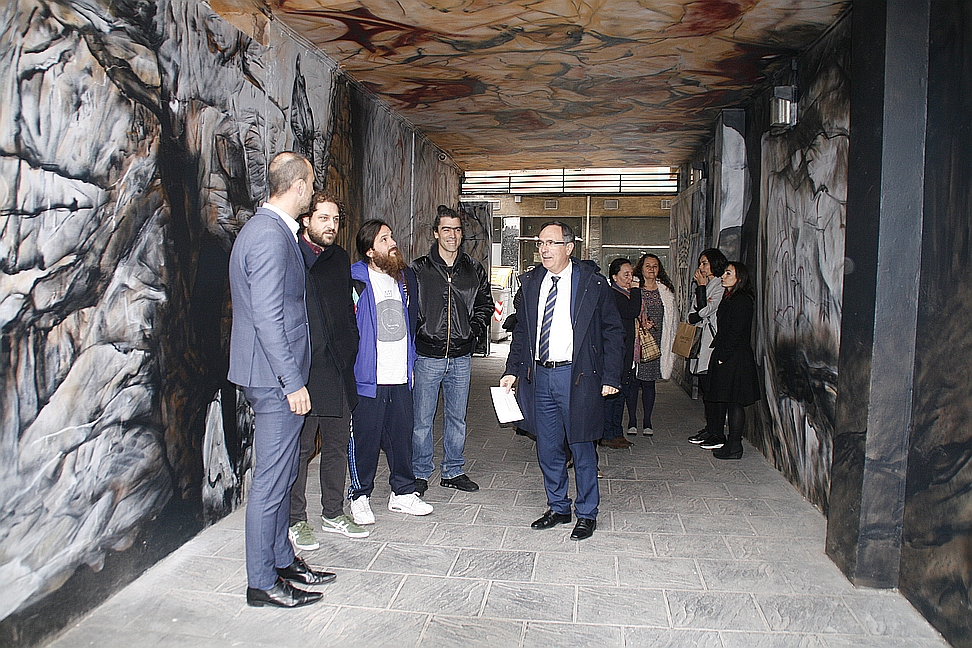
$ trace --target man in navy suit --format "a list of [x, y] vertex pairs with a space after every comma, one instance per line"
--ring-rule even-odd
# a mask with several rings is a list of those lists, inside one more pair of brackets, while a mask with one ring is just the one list
[[553, 221], [542, 226], [537, 243], [543, 265], [521, 276], [522, 304], [514, 331], [505, 372], [499, 383], [508, 390], [518, 381], [517, 398], [524, 417], [519, 427], [536, 434], [538, 457], [549, 507], [545, 514], [531, 525], [535, 529], [545, 529], [571, 522], [571, 502], [568, 495], [567, 448], [573, 455], [577, 493], [574, 508], [578, 519], [571, 536], [574, 541], [590, 538], [596, 528], [599, 500], [595, 443], [602, 436], [604, 397], [618, 393], [620, 387], [624, 332], [614, 299], [607, 281], [591, 262], [579, 262], [571, 257], [575, 237], [572, 229], [564, 223]]
[[242, 388], [255, 413], [253, 478], [246, 509], [247, 604], [254, 606], [296, 607], [321, 600], [321, 593], [294, 588], [292, 582], [314, 585], [334, 581], [334, 574], [314, 571], [295, 555], [288, 536], [289, 520], [289, 494], [297, 473], [299, 433], [311, 404], [306, 386], [310, 362], [309, 328], [305, 301], [305, 267], [296, 236], [298, 228], [297, 219], [308, 210], [313, 193], [314, 170], [307, 159], [295, 153], [280, 153], [270, 163], [268, 178], [270, 197], [247, 222], [236, 238], [229, 261], [233, 316], [228, 379]]

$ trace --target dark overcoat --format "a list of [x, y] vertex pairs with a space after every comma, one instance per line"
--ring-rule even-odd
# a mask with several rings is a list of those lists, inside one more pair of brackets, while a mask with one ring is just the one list
[[[606, 278], [595, 270], [595, 266], [572, 258], [571, 311], [573, 330], [573, 353], [571, 369], [571, 389], [569, 397], [570, 418], [567, 424], [568, 443], [594, 441], [602, 437], [604, 424], [602, 386], [607, 385], [620, 389], [624, 339], [624, 332], [612, 291]], [[547, 272], [541, 265], [520, 277], [522, 300], [506, 366], [506, 374], [517, 376], [516, 397], [525, 418], [518, 427], [536, 433], [535, 398], [535, 355], [539, 305], [540, 285]]]

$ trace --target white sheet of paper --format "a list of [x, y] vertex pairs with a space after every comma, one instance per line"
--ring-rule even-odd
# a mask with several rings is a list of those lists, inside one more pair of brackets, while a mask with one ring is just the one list
[[492, 386], [490, 390], [495, 412], [500, 423], [508, 423], [521, 420], [524, 418], [516, 400], [514, 391], [507, 392], [504, 387], [496, 386]]

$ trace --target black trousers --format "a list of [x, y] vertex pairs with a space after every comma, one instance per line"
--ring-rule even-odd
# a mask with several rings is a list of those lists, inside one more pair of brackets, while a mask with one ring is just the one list
[[297, 477], [291, 491], [290, 504], [290, 525], [307, 520], [306, 508], [307, 504], [305, 491], [309, 463], [316, 453], [320, 438], [320, 479], [322, 512], [325, 518], [334, 518], [343, 513], [344, 493], [348, 463], [348, 449], [351, 432], [351, 413], [348, 408], [344, 394], [341, 393], [343, 415], [339, 417], [307, 416], [301, 431], [299, 460]]
[[380, 450], [384, 450], [390, 471], [389, 481], [393, 494], [403, 495], [415, 492], [412, 462], [413, 440], [413, 405], [411, 389], [408, 384], [395, 385], [378, 385], [375, 399], [359, 395], [359, 400], [354, 412], [350, 464], [351, 486], [349, 495], [352, 500], [362, 495], [372, 496]]

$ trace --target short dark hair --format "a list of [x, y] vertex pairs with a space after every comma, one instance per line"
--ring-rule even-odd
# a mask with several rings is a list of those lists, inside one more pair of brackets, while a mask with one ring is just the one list
[[432, 225], [432, 230], [435, 231], [438, 229], [441, 219], [445, 217], [459, 219], [461, 223], [461, 218], [457, 211], [445, 205], [438, 205], [436, 216]]
[[727, 288], [726, 297], [732, 297], [741, 294], [748, 294], [754, 297], [754, 289], [752, 283], [749, 269], [744, 263], [737, 261], [732, 261], [727, 263], [727, 268], [732, 265], [735, 270], [737, 281], [735, 285], [728, 289]]
[[549, 226], [555, 225], [560, 227], [562, 231], [562, 235], [564, 243], [574, 243], [576, 239], [575, 233], [571, 227], [565, 223], [555, 220], [545, 222], [541, 225], [538, 231], [538, 235], [544, 229]]
[[614, 259], [611, 263], [609, 267], [609, 278], [614, 278], [612, 277], [617, 276], [624, 264], [632, 265], [629, 259], [625, 257], [619, 257]]
[[379, 219], [370, 219], [363, 223], [357, 232], [355, 239], [358, 255], [360, 260], [368, 261], [367, 252], [373, 249], [375, 239], [383, 226], [388, 226], [390, 230], [390, 225], [384, 221]]
[[274, 157], [269, 166], [268, 175], [269, 197], [275, 197], [286, 193], [298, 179], [307, 179], [309, 175], [312, 183], [313, 177], [313, 170], [307, 158], [295, 152], [283, 152]]
[[718, 248], [710, 248], [703, 251], [699, 256], [700, 263], [703, 256], [708, 260], [712, 274], [717, 277], [720, 277], [725, 271], [728, 261], [725, 255]]
[[332, 203], [337, 206], [341, 223], [343, 224], [345, 217], [345, 209], [343, 203], [339, 200], [335, 194], [327, 190], [316, 190], [313, 195], [308, 213], [301, 216], [308, 216], [314, 212], [320, 203]]

